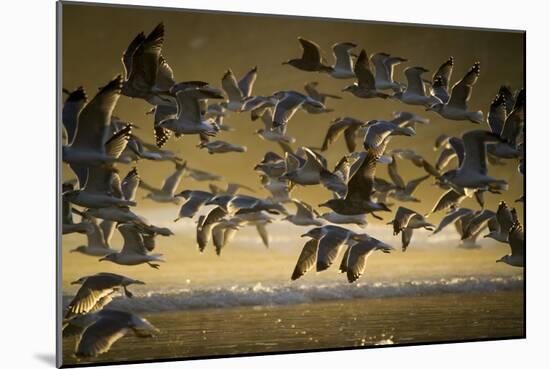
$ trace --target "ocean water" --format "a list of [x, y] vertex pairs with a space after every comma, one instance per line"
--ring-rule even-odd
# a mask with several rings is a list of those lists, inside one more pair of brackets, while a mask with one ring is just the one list
[[[494, 262], [509, 251], [509, 246], [486, 239], [480, 240], [478, 248], [463, 248], [452, 229], [432, 237], [429, 232], [417, 231], [407, 252], [400, 250], [400, 237], [394, 237], [389, 226], [370, 224], [366, 230], [372, 235], [393, 245], [397, 249], [390, 254], [376, 253], [369, 258], [365, 274], [355, 283], [351, 284], [338, 272], [339, 258], [329, 270], [319, 273], [311, 271], [297, 281], [290, 281], [290, 276], [305, 240], [299, 237], [307, 228], [278, 223], [268, 226], [272, 239], [269, 249], [263, 246], [253, 228], [243, 228], [218, 257], [211, 246], [199, 254], [192, 236], [193, 222], [174, 223], [167, 217], [158, 225], [172, 226], [176, 236], [168, 238], [159, 238], [157, 252], [163, 253], [166, 260], [157, 271], [145, 265], [129, 267], [121, 266], [67, 251], [83, 242], [83, 236], [69, 235], [63, 239], [62, 280], [64, 306], [78, 290], [70, 282], [82, 276], [102, 272], [114, 272], [144, 281], [146, 285], [130, 286], [135, 298], [116, 297], [108, 308], [130, 311], [147, 319], [161, 331], [155, 338], [141, 339], [129, 334], [114, 344], [109, 352], [93, 359], [78, 360], [74, 356], [75, 338], [63, 339], [63, 359], [65, 364], [194, 357], [317, 349], [495, 338], [521, 337], [524, 333], [523, 289], [524, 283], [523, 269]], [[121, 242], [117, 234], [112, 241], [115, 249]]]
[[523, 295], [519, 290], [509, 291], [465, 293], [447, 293], [423, 296], [361, 298], [345, 300], [334, 300], [284, 305], [269, 305], [230, 307], [170, 311], [141, 314], [162, 331], [156, 338], [141, 339], [129, 334], [116, 343], [108, 353], [91, 360], [79, 360], [72, 355], [75, 343], [75, 338], [64, 338], [63, 343], [64, 364], [180, 358], [185, 358], [270, 352], [298, 351], [327, 348], [340, 348], [479, 339], [520, 337], [524, 334], [523, 315]]

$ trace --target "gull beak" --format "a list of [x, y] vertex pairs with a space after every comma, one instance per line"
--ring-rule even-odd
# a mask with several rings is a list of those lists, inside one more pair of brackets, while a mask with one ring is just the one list
[[304, 233], [306, 234], [302, 234], [300, 237], [304, 238], [302, 237], [308, 237], [309, 236], [308, 233]]
[[107, 260], [106, 257], [101, 257], [103, 258], [98, 259], [99, 262]]
[[77, 282], [79, 281], [73, 281], [69, 284], [74, 285], [80, 284]]

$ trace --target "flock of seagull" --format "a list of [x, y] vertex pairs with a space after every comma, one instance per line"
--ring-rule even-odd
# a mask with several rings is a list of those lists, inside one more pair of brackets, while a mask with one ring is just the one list
[[[89, 99], [83, 87], [63, 91], [68, 95], [62, 109], [63, 136], [62, 159], [71, 169], [75, 178], [63, 183], [62, 234], [78, 232], [86, 235], [88, 243], [70, 251], [126, 266], [145, 264], [157, 269], [163, 261], [162, 254], [154, 253], [158, 238], [173, 236], [171, 229], [157, 226], [135, 212], [137, 188], [147, 191], [146, 198], [156, 202], [180, 204], [181, 208], [173, 219], [197, 218], [196, 241], [201, 252], [212, 242], [218, 256], [242, 227], [254, 226], [266, 247], [271, 242], [266, 228], [274, 221], [287, 221], [297, 226], [312, 227], [301, 236], [307, 238], [291, 276], [294, 281], [312, 269], [320, 272], [329, 268], [344, 250], [339, 269], [352, 283], [364, 273], [368, 257], [376, 251], [390, 253], [393, 247], [364, 232], [355, 232], [345, 226], [352, 224], [365, 228], [368, 215], [381, 220], [380, 212], [395, 213], [390, 223], [395, 236], [400, 234], [403, 252], [410, 246], [414, 230], [424, 229], [436, 234], [452, 223], [466, 245], [474, 245], [478, 236], [488, 237], [509, 246], [511, 252], [496, 261], [516, 267], [524, 267], [524, 232], [515, 210], [503, 201], [494, 211], [485, 207], [484, 195], [487, 191], [498, 194], [508, 189], [506, 181], [490, 176], [488, 163], [497, 166], [510, 159], [518, 163], [518, 172], [524, 175], [525, 91], [502, 86], [489, 106], [486, 129], [481, 127], [485, 117], [481, 111], [470, 111], [467, 104], [480, 74], [480, 64], [476, 63], [450, 87], [455, 59], [445, 60], [430, 78], [423, 77], [429, 70], [419, 66], [404, 68], [405, 83], [396, 80], [395, 67], [409, 60], [381, 52], [369, 57], [364, 49], [356, 54], [357, 45], [348, 41], [333, 45], [334, 65], [327, 65], [317, 44], [300, 37], [302, 56], [281, 63], [302, 71], [323, 73], [333, 78], [354, 81], [341, 89], [357, 98], [397, 100], [406, 105], [418, 105], [446, 119], [479, 125], [457, 138], [442, 134], [433, 145], [440, 152], [434, 164], [411, 149], [385, 149], [393, 136], [415, 137], [430, 120], [407, 112], [397, 112], [388, 120], [365, 120], [344, 116], [332, 122], [320, 147], [293, 145], [297, 140], [287, 134], [287, 128], [295, 114], [321, 114], [332, 111], [328, 106], [331, 100], [343, 97], [321, 92], [317, 82], [306, 83], [303, 91], [283, 90], [266, 97], [252, 94], [259, 68], [254, 67], [238, 80], [230, 69], [221, 78], [221, 89], [202, 81], [176, 82], [173, 71], [163, 55], [164, 27], [162, 22], [147, 35], [141, 31], [129, 44], [122, 56], [124, 74], [113, 78]], [[74, 281], [80, 288], [66, 309], [63, 327], [64, 336], [77, 335], [75, 356], [92, 357], [108, 351], [114, 342], [130, 331], [143, 338], [159, 332], [152, 324], [134, 314], [104, 308], [119, 291], [131, 298], [128, 285], [145, 283], [114, 273], [97, 273]], [[246, 152], [246, 147], [214, 138], [225, 131], [234, 130], [224, 120], [231, 113], [248, 114], [263, 126], [255, 132], [260, 139], [280, 144], [283, 155], [269, 150], [254, 168], [269, 196], [265, 198], [239, 193], [253, 189], [233, 182], [223, 188], [212, 183], [223, 177], [190, 166], [174, 153], [163, 148], [167, 141], [185, 135], [198, 135], [197, 149], [206, 149], [212, 155]], [[154, 142], [147, 142], [132, 133], [136, 126], [113, 115], [120, 97], [146, 100], [152, 107]], [[174, 169], [160, 187], [144, 182], [135, 166], [122, 177], [121, 167], [141, 160], [174, 162]], [[430, 178], [444, 192], [428, 215], [414, 211], [414, 205], [420, 201], [414, 194], [418, 186]], [[333, 195], [318, 206], [330, 209], [322, 215], [309, 204], [291, 196], [294, 187], [322, 185]], [[331, 167], [323, 155], [342, 135], [349, 153]], [[399, 175], [399, 161], [409, 161], [422, 171], [422, 176], [406, 181]], [[210, 191], [177, 188], [183, 177], [210, 182]], [[460, 207], [461, 201], [473, 195], [479, 204], [479, 210]], [[111, 237], [119, 231], [124, 241], [121, 249], [112, 248]], [[437, 212], [446, 213], [439, 225], [430, 224], [427, 216]], [[391, 182], [375, 176], [380, 165], [386, 166]], [[393, 201], [411, 204], [392, 211]]]

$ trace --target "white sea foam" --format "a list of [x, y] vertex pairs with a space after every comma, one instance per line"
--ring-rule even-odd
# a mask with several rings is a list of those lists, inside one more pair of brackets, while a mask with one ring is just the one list
[[224, 288], [210, 288], [204, 289], [182, 288], [165, 289], [153, 292], [147, 292], [143, 294], [136, 293], [134, 298], [116, 298], [109, 306], [113, 308], [144, 312], [184, 311], [188, 310], [214, 308], [227, 308], [245, 306], [282, 305], [366, 298], [403, 297], [434, 295], [448, 293], [484, 293], [500, 291], [521, 290], [523, 286], [523, 280], [522, 276], [504, 277], [463, 277], [432, 279], [412, 280], [401, 282], [383, 282], [350, 284], [344, 283], [334, 283], [318, 285], [291, 284], [282, 286], [270, 286], [259, 283], [252, 285], [236, 285]]

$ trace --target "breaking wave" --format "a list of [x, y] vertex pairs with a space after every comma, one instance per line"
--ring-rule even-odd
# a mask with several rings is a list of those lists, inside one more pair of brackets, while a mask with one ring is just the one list
[[[218, 288], [198, 289], [186, 288], [170, 289], [140, 294], [136, 293], [133, 298], [115, 298], [109, 307], [137, 312], [157, 312], [180, 311], [215, 308], [226, 308], [246, 306], [284, 305], [306, 303], [367, 298], [404, 297], [424, 296], [451, 293], [485, 293], [503, 291], [521, 290], [524, 284], [521, 275], [511, 277], [462, 277], [435, 279], [415, 280], [403, 282], [376, 282], [349, 284], [339, 283], [316, 285], [304, 285], [296, 284], [280, 286], [267, 286], [260, 283], [253, 285], [237, 285], [226, 288]], [[65, 297], [65, 303], [68, 303], [69, 297]]]

